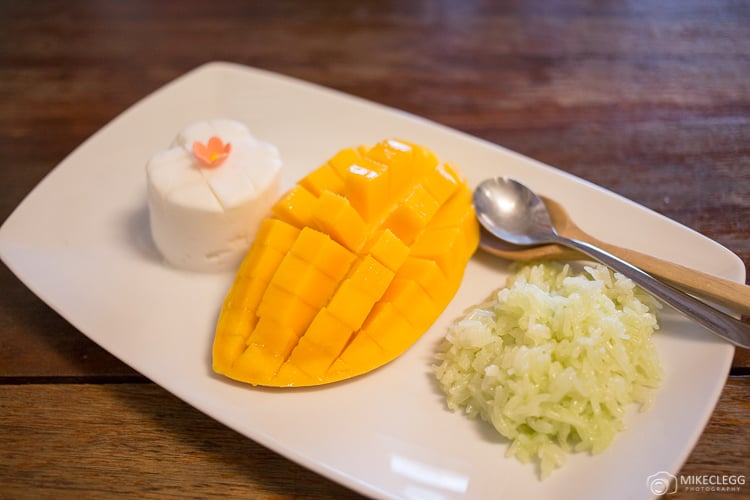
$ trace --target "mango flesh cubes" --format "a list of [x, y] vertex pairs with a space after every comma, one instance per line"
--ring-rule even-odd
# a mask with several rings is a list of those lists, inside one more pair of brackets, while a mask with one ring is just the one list
[[460, 284], [466, 264], [477, 247], [479, 235], [470, 190], [454, 166], [440, 163], [434, 154], [426, 148], [400, 140], [385, 140], [370, 148], [346, 148], [298, 182], [273, 206], [273, 215], [266, 219], [241, 265], [221, 310], [213, 347], [213, 370], [233, 379], [255, 385], [287, 387], [319, 385], [354, 377], [382, 366], [406, 351], [431, 325], [452, 298]]

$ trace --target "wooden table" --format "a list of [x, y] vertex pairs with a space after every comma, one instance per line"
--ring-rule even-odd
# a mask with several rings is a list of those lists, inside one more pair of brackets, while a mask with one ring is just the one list
[[[0, 3], [0, 221], [5, 219], [32, 188], [77, 145], [140, 98], [187, 71], [211, 59], [232, 61], [308, 80], [419, 115], [513, 149], [617, 192], [717, 240], [750, 263], [750, 3], [736, 0], [515, 1], [281, 2], [68, 0], [27, 2], [7, 0]], [[112, 357], [58, 316], [2, 266], [0, 277], [0, 498], [239, 496], [247, 498], [354, 498], [358, 495], [287, 460], [211, 420]], [[738, 350], [732, 371], [709, 423], [683, 469], [682, 474], [748, 474], [750, 470], [750, 355]], [[737, 492], [709, 495], [713, 498], [750, 498], [750, 485]], [[710, 498], [705, 494], [677, 493], [669, 498]]]

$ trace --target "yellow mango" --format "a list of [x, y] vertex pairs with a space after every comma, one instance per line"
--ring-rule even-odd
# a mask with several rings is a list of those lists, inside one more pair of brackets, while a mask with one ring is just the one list
[[478, 245], [479, 232], [471, 201], [471, 192], [456, 166], [440, 163], [434, 153], [423, 146], [392, 138], [370, 147], [362, 146], [344, 149], [302, 179], [277, 201], [239, 268], [234, 282], [227, 294], [217, 324], [213, 348], [213, 367], [216, 372], [253, 385], [288, 387], [325, 384], [361, 375], [392, 361], [410, 347], [429, 328], [455, 294], [468, 261]]
[[357, 163], [363, 156], [354, 148], [347, 148], [336, 153], [328, 162], [328, 163], [341, 179], [346, 179], [348, 168], [352, 165]]
[[[279, 387], [300, 387], [317, 385], [322, 384], [318, 379], [308, 374], [300, 369], [295, 365], [291, 363], [284, 363], [278, 370], [273, 377], [273, 382], [267, 385]], [[232, 377], [239, 380], [248, 381], [250, 380], [246, 378]], [[255, 382], [250, 382], [256, 385], [261, 385], [260, 381]]]
[[389, 229], [406, 244], [410, 245], [432, 218], [440, 207], [437, 201], [421, 185], [417, 185], [395, 208], [385, 222], [386, 227]]
[[300, 231], [300, 228], [276, 218], [266, 218], [262, 223], [260, 228], [256, 237], [264, 246], [268, 246], [274, 249], [284, 252], [291, 244], [295, 242]]
[[268, 245], [254, 245], [243, 260], [237, 275], [239, 277], [255, 278], [261, 281], [265, 282], [269, 281], [276, 268], [284, 257], [283, 251], [278, 250]]
[[287, 223], [300, 228], [311, 225], [312, 221], [313, 211], [318, 200], [316, 196], [301, 185], [299, 184], [288, 192], [272, 207], [272, 211], [278, 218]]
[[298, 370], [308, 375], [312, 380], [321, 379], [327, 371], [333, 360], [337, 357], [338, 353], [330, 352], [328, 346], [315, 343], [304, 336], [299, 342], [292, 353], [289, 359], [284, 365], [293, 366]]
[[[383, 358], [389, 361], [401, 354], [421, 335], [422, 331], [417, 329], [397, 309], [391, 302], [380, 302], [374, 307], [373, 312], [364, 325], [362, 331], [358, 337], [363, 335], [373, 340], [383, 352]], [[352, 348], [363, 349], [361, 344], [356, 346], [352, 343]], [[342, 358], [347, 359], [347, 350], [342, 354]]]
[[349, 325], [339, 319], [326, 308], [322, 308], [318, 313], [308, 329], [305, 333], [304, 338], [326, 349], [331, 352], [329, 364], [335, 359], [347, 343], [353, 330]]
[[238, 275], [225, 300], [226, 306], [230, 308], [248, 311], [254, 311], [257, 307], [265, 292], [267, 285], [267, 281], [250, 276]]
[[424, 291], [436, 304], [440, 304], [449, 301], [453, 293], [450, 286], [449, 281], [438, 265], [435, 260], [411, 256], [404, 263], [400, 268], [397, 276], [402, 279], [410, 280], [418, 284]]
[[438, 165], [437, 167], [429, 170], [424, 176], [422, 183], [427, 192], [431, 194], [439, 204], [443, 204], [456, 190], [461, 182], [461, 179], [450, 165]]
[[343, 180], [334, 169], [331, 165], [327, 163], [321, 166], [309, 174], [300, 181], [300, 185], [317, 197], [325, 191], [330, 191], [339, 194], [344, 192], [345, 185]]
[[350, 265], [356, 256], [326, 234], [306, 226], [299, 233], [299, 237], [291, 244], [290, 252], [299, 257], [337, 282], [341, 280], [347, 273]]
[[[241, 334], [232, 334], [226, 332], [218, 334], [214, 342], [213, 355], [214, 364], [218, 366], [234, 366], [237, 360], [247, 348], [245, 336]], [[236, 369], [233, 369], [233, 373], [236, 373]], [[238, 378], [235, 374], [233, 378]]]
[[417, 284], [414, 280], [401, 278], [396, 278], [383, 296], [381, 302], [390, 304], [417, 330], [422, 331], [428, 328], [440, 312], [440, 307], [431, 299], [426, 290]]
[[313, 209], [312, 222], [319, 230], [328, 234], [339, 243], [353, 252], [357, 252], [364, 243], [368, 235], [368, 225], [351, 205], [348, 199], [326, 190], [318, 199]]
[[366, 255], [357, 262], [351, 272], [349, 279], [353, 286], [364, 293], [375, 301], [380, 299], [390, 284], [394, 276], [394, 272], [387, 267], [376, 260], [373, 255]]
[[316, 267], [311, 265], [300, 257], [290, 251], [280, 263], [271, 279], [270, 284], [283, 290], [298, 298], [302, 301], [317, 309], [325, 305], [335, 289], [337, 284], [335, 280], [327, 275]]
[[[289, 328], [289, 334], [298, 338], [306, 329], [317, 313], [317, 309], [307, 303], [301, 298], [293, 294], [274, 285], [269, 285], [256, 310], [256, 314], [259, 319], [268, 318], [274, 319], [279, 324]], [[249, 341], [255, 341], [255, 331], [249, 336]], [[283, 314], [278, 313], [283, 310]]]
[[371, 148], [367, 153], [369, 157], [378, 162], [394, 167], [395, 170], [404, 171], [408, 171], [413, 169], [414, 157], [414, 147], [405, 141], [391, 139], [382, 141]]
[[366, 253], [388, 268], [393, 271], [397, 270], [405, 260], [409, 254], [409, 246], [397, 237], [393, 232], [388, 229], [384, 229], [377, 232], [371, 237], [369, 246], [366, 249]]
[[389, 185], [389, 170], [387, 166], [367, 158], [362, 158], [346, 170], [346, 179], [345, 183], [347, 196], [353, 206], [366, 222], [371, 223], [376, 221], [387, 208]]
[[369, 336], [366, 331], [362, 330], [355, 336], [347, 347], [339, 357], [337, 361], [341, 361], [339, 368], [343, 375], [347, 375], [353, 371], [352, 367], [365, 366], [374, 359], [386, 359], [386, 354], [382, 347]]
[[376, 300], [371, 298], [367, 293], [357, 287], [351, 278], [347, 278], [341, 284], [339, 288], [327, 306], [328, 311], [333, 315], [346, 324], [353, 330], [359, 329], [369, 313]]
[[322, 308], [293, 351], [287, 362], [313, 377], [320, 379], [325, 376], [327, 370], [337, 358], [344, 347], [348, 342], [353, 331], [351, 327], [339, 319], [326, 308]]
[[[264, 346], [256, 344], [250, 344], [236, 359], [232, 364], [232, 371], [231, 378], [241, 381], [251, 381], [255, 385], [270, 385], [274, 374], [280, 369], [285, 360], [284, 356], [275, 353], [268, 349]], [[283, 332], [283, 327], [278, 329]]]

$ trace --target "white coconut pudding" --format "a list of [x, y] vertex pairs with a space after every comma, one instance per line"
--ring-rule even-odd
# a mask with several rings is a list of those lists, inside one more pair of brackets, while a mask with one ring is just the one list
[[148, 202], [152, 237], [157, 247], [167, 261], [176, 267], [205, 272], [228, 270], [237, 266], [249, 247], [261, 222], [268, 214], [279, 193], [282, 163], [277, 147], [253, 138], [246, 125], [233, 120], [218, 119], [191, 124], [180, 132], [170, 148], [153, 156], [147, 164]]

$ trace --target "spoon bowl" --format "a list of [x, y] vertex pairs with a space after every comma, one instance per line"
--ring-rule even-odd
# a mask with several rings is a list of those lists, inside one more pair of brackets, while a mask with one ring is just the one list
[[523, 246], [536, 245], [546, 243], [550, 234], [557, 234], [543, 201], [533, 192], [520, 183], [511, 179], [501, 177], [483, 181], [474, 191], [473, 202], [480, 223], [489, 233], [510, 244]]

